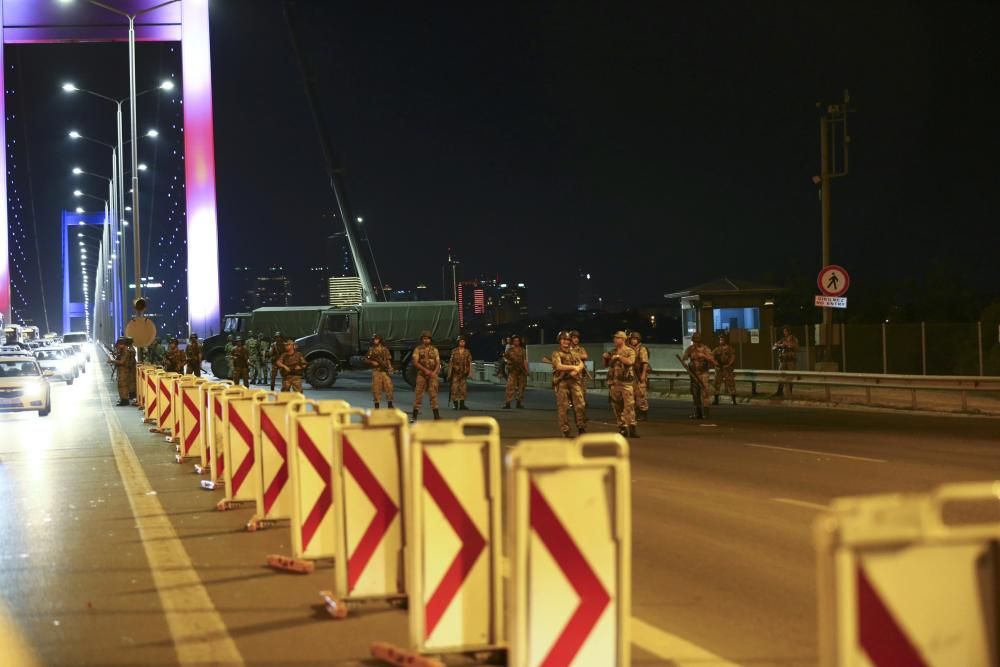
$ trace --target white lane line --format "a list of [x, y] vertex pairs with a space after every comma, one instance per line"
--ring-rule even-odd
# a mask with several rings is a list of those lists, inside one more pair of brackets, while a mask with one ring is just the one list
[[0, 599], [0, 665], [7, 667], [40, 667], [41, 663], [26, 642], [15, 622], [13, 616]]
[[197, 573], [190, 558], [157, 497], [149, 494], [152, 489], [128, 437], [122, 428], [117, 415], [110, 407], [111, 397], [106, 385], [106, 376], [102, 369], [97, 382], [101, 389], [100, 398], [119, 472], [139, 531], [180, 665], [212, 665], [243, 666], [244, 661]]
[[738, 667], [737, 663], [730, 662], [694, 644], [651, 625], [633, 616], [630, 625], [632, 643], [647, 652], [680, 667]]
[[875, 463], [888, 463], [888, 460], [875, 458], [842, 454], [813, 450], [793, 448], [750, 443], [744, 443], [744, 446], [751, 447], [815, 455], [827, 457], [831, 457]]
[[828, 506], [822, 504], [788, 498], [771, 498], [771, 501], [814, 510], [824, 511], [828, 509]]

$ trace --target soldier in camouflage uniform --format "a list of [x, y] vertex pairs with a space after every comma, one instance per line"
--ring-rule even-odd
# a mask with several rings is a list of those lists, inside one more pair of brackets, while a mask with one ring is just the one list
[[641, 334], [637, 331], [631, 331], [628, 344], [636, 353], [636, 359], [634, 369], [634, 395], [638, 420], [647, 420], [649, 407], [647, 395], [650, 366], [648, 348], [641, 343]]
[[439, 375], [441, 364], [439, 351], [432, 344], [431, 331], [422, 331], [421, 336], [421, 345], [416, 348], [412, 355], [412, 361], [418, 373], [415, 385], [415, 398], [413, 406], [412, 419], [417, 420], [422, 402], [424, 392], [427, 391], [435, 420], [440, 419], [438, 400]]
[[691, 374], [691, 392], [694, 405], [694, 412], [690, 418], [695, 419], [709, 418], [709, 366], [718, 365], [709, 348], [702, 343], [702, 336], [698, 331], [692, 335], [692, 342], [684, 352], [682, 357], [682, 361]]
[[127, 368], [128, 388], [130, 401], [137, 399], [137, 350], [134, 346], [134, 340], [130, 337], [126, 337], [125, 341], [127, 346], [127, 357], [128, 363]]
[[185, 351], [187, 366], [187, 373], [200, 377], [201, 373], [202, 351], [199, 343], [197, 334], [192, 333]]
[[724, 384], [731, 397], [732, 404], [736, 406], [736, 391], [734, 373], [736, 361], [736, 355], [725, 334], [720, 334], [718, 340], [718, 346], [711, 351], [718, 365], [715, 373], [713, 405], [719, 405], [720, 387]]
[[151, 364], [156, 365], [162, 365], [165, 357], [165, 351], [159, 339], [156, 338], [146, 351], [146, 361]]
[[248, 356], [249, 378], [251, 385], [258, 383], [260, 378], [260, 357], [259, 342], [256, 333], [251, 332], [246, 342], [246, 347]]
[[235, 347], [233, 336], [227, 336], [227, 341], [224, 348], [225, 354], [227, 373], [230, 380], [234, 379], [233, 366], [233, 358], [232, 354]]
[[285, 348], [285, 344], [280, 332], [276, 332], [273, 337], [273, 341], [270, 346], [268, 355], [270, 364], [270, 388], [272, 392], [275, 388], [275, 382], [279, 369], [277, 362], [284, 353]]
[[467, 395], [467, 381], [472, 373], [472, 360], [471, 353], [467, 348], [466, 340], [462, 335], [457, 340], [458, 347], [452, 351], [449, 364], [448, 377], [450, 385], [450, 399], [455, 410], [467, 410], [465, 403]]
[[235, 385], [239, 387], [241, 380], [248, 389], [250, 387], [249, 376], [249, 352], [241, 337], [235, 338], [235, 345], [232, 354], [232, 378]]
[[[783, 329], [783, 338], [775, 344], [773, 349], [779, 351], [779, 370], [786, 371], [793, 371], [797, 370], [797, 353], [799, 349], [799, 343], [796, 337], [791, 333], [791, 329], [786, 325]], [[777, 390], [774, 396], [784, 396], [784, 388], [787, 384], [789, 397], [791, 396], [793, 385], [789, 381], [788, 383], [779, 383]]]
[[302, 393], [302, 377], [308, 365], [303, 355], [297, 351], [295, 342], [289, 339], [285, 344], [285, 351], [277, 361], [276, 366], [281, 372], [282, 381], [281, 392], [291, 391]]
[[184, 373], [186, 357], [184, 351], [178, 348], [179, 342], [175, 337], [168, 342], [168, 349], [164, 361], [164, 369], [170, 372]]
[[107, 362], [115, 367], [116, 381], [119, 398], [117, 406], [121, 407], [130, 405], [129, 392], [129, 386], [127, 376], [128, 370], [127, 347], [124, 337], [117, 339], [114, 351], [114, 357]]
[[560, 429], [565, 437], [570, 438], [569, 408], [573, 406], [578, 434], [585, 434], [587, 422], [583, 386], [584, 362], [573, 349], [570, 334], [564, 331], [559, 334], [560, 348], [553, 353], [551, 359], [556, 396], [557, 411]]
[[383, 345], [382, 335], [374, 334], [372, 340], [372, 345], [367, 352], [367, 364], [372, 367], [372, 391], [375, 408], [380, 408], [381, 393], [385, 394], [388, 407], [393, 408], [393, 401], [394, 389], [391, 375], [393, 371], [391, 351]]
[[614, 334], [614, 349], [604, 353], [603, 358], [604, 363], [608, 370], [607, 379], [611, 404], [617, 420], [620, 432], [623, 436], [636, 438], [638, 435], [636, 425], [634, 393], [633, 387], [634, 377], [635, 351], [625, 344], [626, 336], [624, 331], [619, 331]]
[[503, 409], [511, 409], [510, 400], [515, 399], [517, 408], [523, 408], [523, 401], [527, 380], [528, 366], [527, 355], [520, 336], [515, 335], [511, 337], [511, 346], [504, 354], [504, 358], [508, 375]]

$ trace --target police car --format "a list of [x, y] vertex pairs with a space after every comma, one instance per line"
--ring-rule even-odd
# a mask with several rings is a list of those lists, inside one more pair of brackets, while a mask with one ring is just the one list
[[42, 370], [35, 358], [29, 355], [0, 354], [0, 412], [17, 411], [37, 411], [40, 417], [48, 416], [51, 411], [51, 397], [48, 377], [52, 372]]

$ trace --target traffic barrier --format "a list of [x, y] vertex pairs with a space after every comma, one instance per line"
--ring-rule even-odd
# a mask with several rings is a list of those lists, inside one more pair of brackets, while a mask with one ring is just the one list
[[503, 616], [500, 525], [501, 506], [499, 426], [493, 418], [474, 417], [450, 421], [419, 422], [410, 428], [410, 458], [406, 515], [410, 634], [411, 648], [424, 653], [465, 653], [496, 649], [503, 640]]
[[207, 450], [209, 479], [201, 481], [201, 487], [206, 490], [213, 490], [225, 484], [225, 470], [228, 464], [225, 445], [229, 424], [230, 415], [227, 409], [229, 400], [244, 396], [247, 392], [246, 388], [229, 383], [223, 391], [211, 394], [211, 407], [207, 443]]
[[210, 472], [210, 444], [215, 426], [214, 422], [221, 417], [221, 405], [219, 409], [219, 418], [214, 418], [215, 395], [221, 393], [232, 385], [227, 381], [218, 381], [214, 382], [208, 382], [199, 386], [199, 400], [198, 407], [200, 415], [199, 422], [201, 430], [198, 440], [199, 452], [198, 450], [199, 463], [195, 465], [195, 471], [199, 476]]
[[257, 472], [255, 449], [254, 415], [255, 405], [267, 399], [268, 391], [255, 390], [228, 398], [226, 406], [227, 411], [224, 444], [224, 460], [228, 463], [223, 468], [225, 481], [226, 497], [217, 504], [218, 510], [227, 510], [244, 503], [256, 502], [254, 477]]
[[268, 564], [275, 568], [297, 571], [306, 566], [304, 562], [332, 558], [334, 554], [333, 493], [332, 488], [334, 439], [338, 436], [340, 425], [350, 418], [351, 408], [347, 402], [339, 400], [317, 401], [306, 400], [289, 404], [287, 417], [289, 422], [288, 467], [291, 484], [291, 521], [290, 526], [292, 555], [290, 559], [279, 556], [268, 556]]
[[370, 647], [370, 651], [373, 658], [397, 667], [447, 667], [444, 662], [408, 651], [384, 642], [373, 642]]
[[199, 401], [203, 401], [199, 393], [199, 387], [208, 383], [207, 379], [186, 375], [178, 385], [181, 404], [180, 409], [175, 408], [180, 418], [179, 436], [175, 439], [177, 446], [176, 462], [180, 464], [186, 459], [200, 454], [200, 440], [203, 436], [201, 422], [201, 411], [199, 407]]
[[143, 422], [147, 423], [157, 423], [159, 411], [159, 375], [166, 372], [158, 368], [148, 369], [144, 374], [145, 380], [145, 393]]
[[506, 498], [508, 543], [511, 555], [510, 599], [507, 610], [510, 641], [508, 656], [510, 667], [580, 664], [625, 667], [630, 665], [631, 518], [628, 443], [617, 434], [592, 434], [569, 441], [562, 439], [521, 441], [507, 456]]
[[[172, 383], [171, 400], [171, 422], [169, 428], [169, 434], [166, 438], [167, 442], [176, 443], [180, 441], [181, 425], [184, 410], [182, 394], [181, 393], [181, 385], [193, 376], [179, 373]], [[177, 447], [178, 453], [181, 449]]]
[[375, 410], [361, 416], [361, 420], [343, 423], [333, 442], [333, 473], [332, 480], [335, 541], [335, 588], [331, 591], [322, 591], [320, 595], [335, 618], [344, 618], [351, 604], [380, 600], [403, 601], [406, 596], [404, 524], [402, 514], [409, 445], [407, 416], [399, 410]]
[[165, 434], [169, 432], [173, 424], [174, 383], [176, 379], [181, 378], [180, 374], [171, 372], [161, 372], [156, 375], [156, 379], [158, 386], [157, 391], [159, 406], [156, 417], [154, 428], [150, 429], [150, 432]]
[[828, 512], [816, 519], [814, 534], [818, 558], [819, 646], [820, 664], [826, 667], [854, 666], [891, 667], [994, 667], [1000, 663], [1000, 521], [997, 516], [1000, 481], [943, 485], [929, 494], [864, 496], [834, 499]]
[[136, 370], [136, 406], [144, 409], [146, 400], [145, 394], [146, 392], [146, 373], [150, 370], [157, 368], [150, 364], [146, 364], [138, 364]]
[[291, 485], [289, 479], [288, 456], [289, 426], [288, 409], [291, 404], [305, 400], [301, 394], [294, 392], [268, 392], [267, 398], [255, 406], [252, 428], [255, 438], [255, 455], [258, 465], [258, 473], [254, 475], [256, 506], [256, 512], [247, 525], [248, 531], [254, 531], [274, 525], [277, 521], [291, 519]]

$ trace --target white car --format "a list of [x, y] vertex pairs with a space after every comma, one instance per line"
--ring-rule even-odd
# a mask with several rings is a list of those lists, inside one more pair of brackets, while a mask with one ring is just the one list
[[36, 350], [34, 355], [43, 371], [51, 371], [53, 377], [64, 380], [68, 385], [72, 385], [79, 372], [75, 361], [69, 353], [64, 349], [52, 347], [47, 347]]
[[37, 411], [40, 417], [48, 416], [51, 411], [51, 397], [47, 374], [43, 372], [37, 361], [32, 357], [9, 355], [0, 355], [0, 412], [15, 411]]
[[52, 347], [56, 349], [64, 350], [68, 358], [72, 359], [77, 369], [77, 375], [86, 371], [86, 360], [82, 351], [76, 349], [76, 346], [71, 344], [60, 344]]

